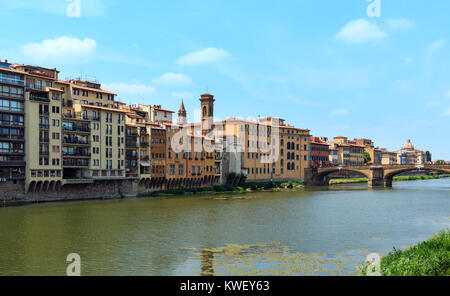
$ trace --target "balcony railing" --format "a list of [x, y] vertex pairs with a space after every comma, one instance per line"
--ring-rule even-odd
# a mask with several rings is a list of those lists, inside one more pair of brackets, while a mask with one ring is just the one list
[[127, 158], [137, 159], [138, 155], [135, 153], [128, 153], [127, 151], [126, 155], [126, 159]]
[[49, 156], [49, 151], [40, 151], [39, 154], [41, 156]]
[[76, 152], [63, 152], [63, 156], [66, 157], [90, 157], [91, 155], [92, 154], [88, 152], [78, 151]]
[[49, 143], [49, 138], [45, 137], [47, 138], [43, 138], [41, 136], [39, 140], [41, 144], [42, 143]]
[[49, 124], [39, 124], [39, 128], [42, 129], [49, 129]]
[[73, 127], [63, 126], [63, 131], [76, 132], [83, 132], [90, 133], [91, 131], [90, 127], [85, 127], [77, 126]]
[[35, 101], [41, 102], [45, 102], [49, 103], [50, 101], [50, 99], [49, 98], [41, 97], [33, 95], [31, 95], [30, 98], [30, 100]]
[[88, 140], [69, 139], [64, 138], [63, 140], [63, 144], [67, 144], [80, 145], [90, 145], [90, 141]]
[[89, 162], [85, 160], [76, 160], [73, 159], [69, 160], [63, 160], [63, 167], [87, 167], [89, 166]]
[[136, 142], [126, 141], [126, 147], [129, 148], [138, 148], [138, 144], [136, 140]]
[[25, 81], [23, 80], [10, 78], [0, 77], [0, 82], [14, 84], [23, 86], [25, 85]]

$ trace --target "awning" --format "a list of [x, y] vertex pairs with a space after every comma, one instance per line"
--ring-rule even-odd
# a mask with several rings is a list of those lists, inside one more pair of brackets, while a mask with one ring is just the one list
[[150, 164], [146, 162], [141, 162], [141, 166], [146, 167], [150, 167]]

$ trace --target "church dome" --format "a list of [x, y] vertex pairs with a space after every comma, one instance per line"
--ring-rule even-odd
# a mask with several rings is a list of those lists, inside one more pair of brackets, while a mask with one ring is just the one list
[[411, 139], [410, 141], [409, 138], [407, 143], [403, 148], [403, 150], [411, 150], [409, 151], [415, 150], [414, 147], [415, 146], [411, 143]]

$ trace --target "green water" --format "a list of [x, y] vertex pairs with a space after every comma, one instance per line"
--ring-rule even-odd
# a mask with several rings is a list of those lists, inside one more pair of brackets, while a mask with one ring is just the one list
[[163, 198], [42, 204], [22, 207], [0, 208], [0, 275], [65, 275], [67, 266], [66, 258], [69, 253], [77, 253], [81, 256], [82, 274], [87, 275], [304, 275], [356, 274], [356, 268], [369, 252], [386, 253], [394, 246], [400, 248], [426, 239], [443, 228], [450, 228], [450, 179], [394, 183], [394, 189], [369, 190], [365, 185], [351, 185], [309, 189], [298, 192], [264, 192], [244, 194], [201, 195]]

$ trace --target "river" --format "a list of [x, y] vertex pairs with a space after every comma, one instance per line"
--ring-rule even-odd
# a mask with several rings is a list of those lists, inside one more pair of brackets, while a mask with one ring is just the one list
[[78, 253], [81, 258], [81, 275], [343, 275], [355, 275], [357, 266], [371, 253], [385, 254], [394, 248], [403, 248], [427, 239], [440, 230], [450, 227], [450, 179], [398, 182], [390, 189], [368, 189], [366, 184], [311, 188], [294, 192], [257, 192], [245, 194], [225, 194], [172, 197], [42, 204], [19, 207], [0, 208], [0, 275], [65, 275], [67, 266], [66, 258], [69, 253]]

